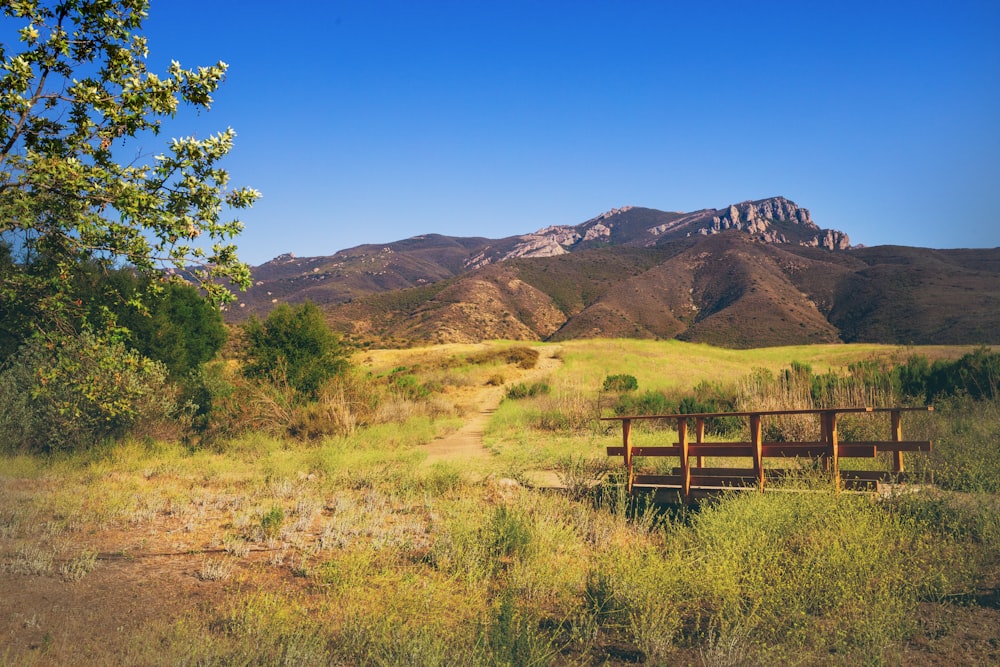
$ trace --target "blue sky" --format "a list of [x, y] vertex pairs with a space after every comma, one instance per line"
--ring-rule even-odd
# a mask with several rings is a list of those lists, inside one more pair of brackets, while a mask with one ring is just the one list
[[249, 185], [263, 192], [238, 242], [243, 259], [257, 265], [283, 252], [324, 256], [357, 244], [389, 242], [424, 233], [495, 237], [526, 233], [552, 224], [576, 224], [611, 208], [629, 204], [682, 212], [782, 194], [810, 210], [818, 225], [846, 231], [854, 243], [947, 247], [1000, 247], [1000, 1], [883, 2], [693, 2], [361, 1], [153, 0], [147, 27], [152, 71], [163, 71], [171, 58], [189, 67], [225, 60], [231, 69], [210, 113], [180, 115], [165, 133], [206, 135], [231, 125], [239, 135], [227, 163], [235, 186]]

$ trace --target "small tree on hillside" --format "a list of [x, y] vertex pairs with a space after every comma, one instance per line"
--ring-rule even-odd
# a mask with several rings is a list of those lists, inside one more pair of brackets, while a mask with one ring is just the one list
[[319, 308], [310, 302], [296, 306], [280, 305], [262, 322], [253, 316], [244, 326], [243, 373], [250, 378], [284, 381], [299, 394], [313, 399], [324, 382], [348, 368], [347, 349], [338, 335], [329, 329]]

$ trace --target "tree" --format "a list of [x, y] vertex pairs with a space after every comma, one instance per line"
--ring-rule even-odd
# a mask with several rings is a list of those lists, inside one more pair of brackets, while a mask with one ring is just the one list
[[[249, 268], [239, 260], [231, 240], [243, 229], [239, 220], [223, 220], [224, 209], [246, 209], [260, 196], [253, 188], [228, 189], [228, 173], [217, 164], [230, 151], [235, 134], [232, 129], [201, 139], [191, 137], [172, 139], [164, 154], [137, 156], [133, 144], [158, 135], [163, 120], [175, 116], [181, 105], [207, 110], [226, 73], [226, 63], [186, 70], [173, 61], [164, 77], [146, 70], [147, 44], [140, 31], [149, 6], [149, 0], [0, 0], [6, 34], [17, 34], [20, 42], [0, 45], [0, 314], [5, 322], [3, 337], [22, 341], [35, 332], [50, 338], [76, 332], [87, 318], [86, 305], [73, 293], [74, 277], [94, 264], [104, 268], [125, 265], [156, 279], [147, 282], [153, 292], [162, 288], [162, 280], [194, 279], [215, 305], [232, 299], [225, 282], [244, 288], [250, 284]], [[145, 290], [129, 297], [140, 308], [147, 294]]]
[[329, 329], [318, 307], [309, 302], [293, 307], [283, 303], [273, 310], [264, 322], [252, 316], [244, 325], [243, 371], [246, 376], [258, 379], [284, 381], [301, 395], [314, 397], [324, 382], [347, 369], [347, 350], [337, 335]]

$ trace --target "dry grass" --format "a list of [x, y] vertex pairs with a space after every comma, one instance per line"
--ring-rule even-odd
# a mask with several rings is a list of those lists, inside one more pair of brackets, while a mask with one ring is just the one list
[[[547, 370], [552, 393], [510, 402], [496, 413], [489, 437], [495, 456], [485, 458], [474, 480], [463, 460], [424, 468], [424, 444], [454, 425], [422, 414], [403, 424], [378, 424], [304, 443], [256, 434], [200, 451], [168, 443], [138, 443], [49, 462], [21, 457], [0, 460], [0, 595], [10, 610], [0, 621], [8, 663], [231, 664], [706, 664], [810, 662], [897, 663], [925, 633], [915, 621], [926, 607], [963, 615], [961, 627], [925, 626], [942, 636], [997, 621], [996, 611], [969, 606], [1000, 559], [1000, 531], [994, 507], [914, 496], [886, 503], [818, 494], [736, 495], [698, 513], [665, 514], [630, 502], [610, 480], [592, 490], [591, 485], [605, 476], [604, 446], [618, 443], [619, 433], [590, 426], [553, 431], [540, 427], [536, 413], [584, 415], [605, 369], [581, 371], [585, 355], [608, 352], [602, 341], [592, 347], [563, 345], [567, 373]], [[532, 489], [513, 480], [535, 464], [561, 473], [570, 492]], [[987, 662], [996, 648], [968, 642], [952, 662]], [[434, 350], [417, 350], [428, 373], [440, 373], [447, 360]], [[386, 353], [386, 370], [415, 363], [402, 352]], [[484, 379], [498, 367], [473, 365], [458, 372]], [[38, 601], [45, 598], [77, 613], [62, 619]], [[85, 616], [98, 599], [103, 613]], [[44, 660], [38, 652], [48, 634]]]

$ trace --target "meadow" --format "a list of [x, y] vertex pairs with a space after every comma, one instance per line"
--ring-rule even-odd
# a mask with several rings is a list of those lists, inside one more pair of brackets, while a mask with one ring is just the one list
[[[881, 494], [834, 493], [821, 474], [808, 471], [772, 492], [733, 492], [696, 507], [659, 507], [625, 494], [617, 465], [604, 452], [621, 441], [618, 425], [597, 421], [623, 404], [623, 393], [603, 388], [609, 375], [634, 376], [638, 390], [680, 398], [697, 390], [737, 394], [762, 376], [780, 378], [790, 367], [835, 374], [858, 362], [893, 364], [917, 352], [932, 359], [955, 359], [969, 349], [834, 345], [734, 351], [672, 341], [599, 340], [528, 346], [506, 343], [358, 352], [352, 386], [329, 392], [309, 418], [348, 424], [334, 433], [293, 439], [260, 429], [199, 444], [149, 436], [85, 451], [44, 456], [8, 452], [0, 457], [0, 665], [113, 664], [174, 665], [516, 665], [997, 664], [1000, 658], [1000, 400], [954, 395], [906, 422], [907, 437], [933, 439], [935, 452], [910, 456], [906, 465], [932, 471], [938, 483]], [[476, 414], [482, 418], [482, 456], [448, 455], [447, 445]], [[353, 400], [367, 380], [391, 378], [391, 395], [375, 410]], [[672, 435], [651, 428], [637, 436], [652, 441]], [[743, 392], [746, 400], [772, 400], [775, 396]]]

